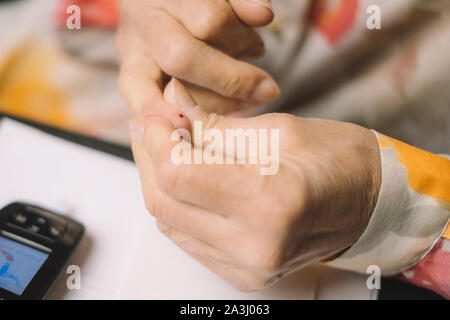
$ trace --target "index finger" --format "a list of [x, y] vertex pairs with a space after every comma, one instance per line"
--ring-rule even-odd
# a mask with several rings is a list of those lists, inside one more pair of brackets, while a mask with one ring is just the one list
[[123, 97], [131, 108], [136, 116], [141, 119], [148, 115], [158, 115], [167, 119], [171, 122], [178, 128], [189, 128], [189, 121], [183, 117], [179, 117], [180, 111], [177, 107], [166, 102], [163, 96], [162, 90], [163, 82], [163, 74], [157, 65], [147, 56], [135, 48], [131, 50], [128, 50], [123, 54], [119, 79], [119, 88]]
[[[164, 12], [154, 12], [151, 18], [159, 23], [159, 27], [169, 36], [161, 37], [158, 33], [151, 36], [146, 47], [146, 53], [150, 55], [163, 72], [171, 76], [212, 90], [221, 95], [248, 101], [273, 101], [281, 93], [276, 83], [267, 72], [248, 63], [237, 60], [193, 37], [178, 21], [174, 20]], [[146, 28], [152, 28], [149, 24]], [[160, 31], [151, 30], [156, 33]]]

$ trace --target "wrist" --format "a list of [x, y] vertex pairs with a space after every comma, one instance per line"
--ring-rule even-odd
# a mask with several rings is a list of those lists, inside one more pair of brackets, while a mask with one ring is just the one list
[[384, 275], [392, 275], [412, 266], [422, 259], [442, 235], [449, 219], [450, 214], [441, 203], [447, 203], [450, 196], [447, 192], [450, 188], [450, 177], [448, 173], [448, 160], [416, 148], [391, 138], [376, 133], [381, 155], [382, 181], [377, 203], [366, 229], [357, 242], [340, 257], [330, 262], [330, 265], [340, 268], [364, 273], [369, 265], [378, 265]]

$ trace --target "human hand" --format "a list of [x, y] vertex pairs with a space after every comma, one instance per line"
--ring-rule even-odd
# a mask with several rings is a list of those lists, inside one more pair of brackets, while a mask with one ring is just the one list
[[260, 5], [266, 0], [188, 0], [158, 0], [138, 1], [123, 0], [121, 7], [121, 19], [116, 41], [121, 60], [121, 68], [119, 84], [122, 94], [137, 116], [150, 114], [163, 116], [179, 127], [185, 127], [187, 121], [177, 117], [178, 110], [164, 101], [162, 92], [169, 75], [184, 80], [190, 91], [203, 107], [223, 114], [275, 99], [279, 93], [278, 87], [272, 78], [264, 71], [247, 63], [234, 59], [257, 57], [264, 53], [264, 43], [253, 27], [269, 24], [273, 17], [273, 13], [269, 6]]
[[[271, 284], [286, 274], [310, 263], [330, 257], [354, 244], [365, 230], [375, 206], [381, 182], [381, 166], [378, 145], [374, 134], [368, 130], [353, 124], [317, 119], [304, 119], [284, 114], [268, 114], [249, 119], [229, 118], [204, 113], [196, 104], [179, 81], [172, 80], [166, 88], [165, 97], [170, 104], [177, 104], [191, 122], [202, 121], [205, 136], [208, 129], [216, 129], [225, 134], [227, 129], [279, 129], [279, 159], [271, 157], [278, 164], [278, 171], [272, 175], [261, 175], [261, 164], [249, 164], [249, 146], [241, 164], [236, 164], [238, 159], [235, 152], [235, 164], [174, 164], [172, 151], [181, 143], [192, 148], [187, 139], [182, 142], [170, 140], [175, 127], [165, 119], [158, 117], [148, 117], [141, 127], [136, 121], [131, 126], [134, 157], [139, 168], [146, 208], [156, 219], [160, 230], [176, 244], [190, 255], [241, 290], [259, 289]], [[275, 140], [270, 139], [271, 156], [276, 155]], [[223, 148], [223, 153], [229, 158], [232, 151], [228, 148]], [[211, 146], [212, 139], [209, 144], [204, 143], [204, 150]], [[198, 139], [194, 133], [191, 141]], [[215, 154], [222, 153], [218, 148]]]

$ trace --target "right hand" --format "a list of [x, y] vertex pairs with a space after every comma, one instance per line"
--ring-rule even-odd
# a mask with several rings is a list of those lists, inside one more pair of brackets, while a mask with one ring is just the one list
[[162, 92], [170, 76], [182, 80], [196, 100], [208, 111], [224, 114], [276, 99], [280, 92], [274, 80], [263, 70], [234, 58], [260, 57], [264, 52], [264, 43], [253, 27], [267, 25], [273, 18], [273, 13], [269, 6], [260, 5], [264, 0], [136, 0], [123, 0], [121, 6], [121, 19], [117, 37], [117, 44], [121, 60], [121, 68], [119, 84], [122, 94], [138, 117], [149, 114], [163, 116], [179, 127], [187, 126], [187, 120], [178, 117], [178, 110], [165, 102]]
[[[305, 119], [285, 114], [268, 114], [251, 118], [231, 118], [204, 113], [179, 81], [174, 80], [166, 87], [165, 96], [168, 102], [179, 106], [192, 122], [199, 121], [202, 126], [202, 137], [195, 136], [195, 130], [189, 135], [190, 139], [180, 142], [174, 134], [175, 129], [171, 123], [159, 117], [148, 117], [140, 124], [134, 121], [131, 125], [132, 147], [135, 160], [139, 169], [145, 203], [150, 213], [156, 218], [160, 230], [186, 252], [240, 289], [253, 290], [267, 286], [289, 273], [313, 262], [334, 257], [353, 245], [361, 236], [367, 226], [376, 205], [381, 184], [381, 158], [376, 136], [368, 129], [349, 123], [317, 119]], [[238, 142], [231, 148], [227, 146], [228, 134], [239, 130], [244, 136], [243, 145]], [[194, 154], [199, 151], [203, 155], [209, 155], [210, 162], [205, 161], [195, 162]], [[184, 146], [182, 163], [174, 160], [174, 154], [180, 155], [180, 143]], [[270, 131], [270, 138], [259, 137], [260, 130]], [[198, 141], [202, 138], [202, 144], [191, 144], [187, 140]], [[252, 164], [250, 159], [252, 152], [256, 161]], [[269, 157], [265, 161], [260, 157], [264, 153]], [[274, 140], [273, 129], [279, 132]], [[267, 148], [261, 147], [264, 140]]]

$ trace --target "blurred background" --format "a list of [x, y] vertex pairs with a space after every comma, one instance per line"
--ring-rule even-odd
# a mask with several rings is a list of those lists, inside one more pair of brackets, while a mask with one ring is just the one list
[[[130, 115], [129, 109], [121, 98], [117, 87], [118, 63], [114, 43], [114, 34], [118, 19], [118, 0], [65, 1], [61, 0], [28, 0], [4, 1], [0, 2], [0, 111], [66, 129], [120, 143], [128, 143], [128, 119]], [[68, 30], [66, 26], [67, 7], [72, 4], [78, 4], [81, 8], [82, 30]]]
[[[327, 118], [354, 122], [436, 153], [450, 153], [450, 0], [272, 0], [276, 18], [270, 26], [259, 30], [266, 43], [267, 56], [254, 62], [272, 74], [282, 89], [282, 96], [275, 102], [261, 107], [259, 112], [283, 111], [303, 116]], [[122, 144], [128, 144], [128, 120], [130, 112], [117, 89], [118, 59], [114, 45], [114, 34], [119, 18], [119, 0], [0, 0], [0, 111]], [[379, 30], [367, 30], [367, 9], [372, 3], [381, 6], [383, 28]], [[76, 3], [81, 9], [81, 30], [70, 30], [66, 27], [67, 7]]]

